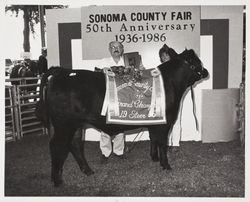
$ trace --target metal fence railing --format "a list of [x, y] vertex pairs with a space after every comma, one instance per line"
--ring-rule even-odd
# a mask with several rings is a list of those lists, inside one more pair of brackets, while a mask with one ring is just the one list
[[42, 125], [40, 121], [36, 118], [35, 113], [35, 108], [36, 104], [39, 99], [39, 86], [40, 78], [35, 77], [33, 78], [7, 79], [6, 78], [6, 82], [11, 82], [15, 81], [15, 85], [5, 85], [5, 92], [6, 96], [5, 101], [5, 135], [6, 141], [11, 140], [15, 140], [23, 138], [24, 134], [29, 134], [36, 133], [45, 134], [46, 132], [45, 128]]
[[16, 115], [17, 106], [15, 102], [14, 101], [13, 97], [15, 93], [14, 90], [14, 86], [5, 86], [5, 135], [6, 141], [15, 141], [17, 137], [18, 129], [16, 126], [15, 113]]

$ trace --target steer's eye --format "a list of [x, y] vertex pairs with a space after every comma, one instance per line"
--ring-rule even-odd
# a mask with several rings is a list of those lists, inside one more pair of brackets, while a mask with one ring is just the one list
[[193, 70], [195, 70], [195, 66], [193, 65], [192, 65], [189, 67]]

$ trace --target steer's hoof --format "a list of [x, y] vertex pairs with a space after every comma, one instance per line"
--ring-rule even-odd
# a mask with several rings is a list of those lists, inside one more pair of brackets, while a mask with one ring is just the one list
[[54, 187], [58, 187], [62, 186], [63, 182], [63, 180], [59, 179], [61, 180], [55, 180], [54, 183]]
[[157, 156], [151, 156], [152, 161], [154, 162], [158, 162], [159, 161], [159, 157]]
[[171, 166], [168, 164], [166, 168], [168, 170], [172, 170]]
[[86, 174], [88, 176], [92, 175], [93, 173], [94, 175], [94, 171], [89, 168], [89, 169], [84, 170], [84, 174]]
[[167, 169], [168, 170], [172, 170], [171, 166], [168, 164], [166, 165], [162, 165], [163, 170]]

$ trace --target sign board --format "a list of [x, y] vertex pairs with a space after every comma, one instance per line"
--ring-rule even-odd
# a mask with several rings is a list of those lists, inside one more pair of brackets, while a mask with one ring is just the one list
[[216, 90], [204, 89], [202, 95], [202, 101], [203, 99], [202, 106], [202, 136], [201, 138], [203, 143], [220, 142], [225, 142], [234, 140], [239, 138], [239, 134], [237, 132], [238, 127], [237, 116], [236, 104], [239, 103], [239, 88], [231, 88], [229, 89], [218, 89]]
[[145, 57], [145, 53], [154, 51], [154, 54], [158, 53], [160, 46], [165, 43], [179, 52], [183, 51], [185, 47], [194, 49], [199, 55], [200, 42], [200, 6], [90, 6], [81, 8], [81, 17], [82, 49], [82, 54], [83, 60], [92, 60], [99, 59], [110, 56], [108, 50], [108, 43], [111, 41], [118, 41], [122, 42], [125, 48], [125, 52], [129, 52], [138, 51], [142, 56], [142, 61]]

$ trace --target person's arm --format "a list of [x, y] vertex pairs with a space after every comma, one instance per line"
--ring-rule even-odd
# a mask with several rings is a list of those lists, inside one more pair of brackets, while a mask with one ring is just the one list
[[140, 56], [140, 61], [139, 70], [145, 70], [145, 68], [142, 62], [141, 55]]

